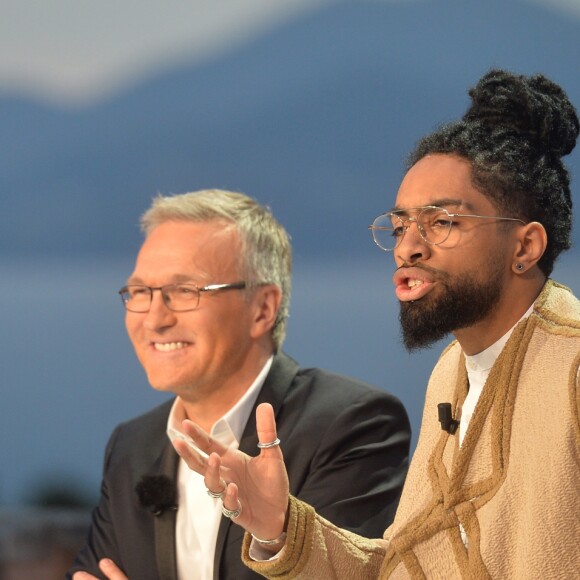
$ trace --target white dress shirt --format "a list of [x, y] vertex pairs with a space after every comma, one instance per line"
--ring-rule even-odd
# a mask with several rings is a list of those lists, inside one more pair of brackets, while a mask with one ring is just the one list
[[[177, 486], [178, 508], [176, 522], [176, 548], [177, 572], [179, 580], [212, 580], [213, 574], [216, 539], [221, 518], [222, 500], [209, 497], [202, 476], [189, 469], [184, 460], [180, 459], [178, 470]], [[215, 423], [210, 431], [211, 436], [224, 445], [238, 448], [246, 424], [261, 388], [274, 360], [271, 356], [250, 387], [239, 401], [220, 419]], [[169, 414], [167, 432], [169, 438], [183, 437], [182, 421], [187, 418], [181, 398], [177, 397]]]

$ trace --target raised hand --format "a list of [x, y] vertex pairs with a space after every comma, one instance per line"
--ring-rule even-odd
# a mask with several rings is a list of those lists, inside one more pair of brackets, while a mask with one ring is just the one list
[[277, 440], [276, 428], [273, 407], [265, 403], [258, 406], [256, 412], [257, 429], [261, 450], [258, 456], [252, 457], [214, 441], [209, 435], [192, 422], [187, 420], [183, 423], [184, 430], [194, 442], [208, 457], [201, 454], [185, 441], [178, 439], [173, 440], [174, 448], [191, 469], [204, 476], [205, 486], [216, 495], [221, 495], [225, 507], [234, 521], [258, 538], [264, 540], [271, 540], [279, 537], [284, 530], [288, 505], [289, 489], [288, 479], [282, 453]]

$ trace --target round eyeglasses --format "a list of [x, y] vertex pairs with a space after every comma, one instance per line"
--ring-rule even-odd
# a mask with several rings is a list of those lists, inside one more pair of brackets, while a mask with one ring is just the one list
[[153, 291], [160, 290], [165, 305], [170, 310], [177, 312], [183, 312], [195, 310], [198, 307], [201, 293], [246, 288], [246, 282], [237, 282], [235, 283], [213, 284], [202, 287], [192, 284], [172, 284], [159, 287], [151, 287], [143, 285], [128, 285], [124, 287], [118, 292], [126, 309], [131, 312], [138, 313], [145, 313], [149, 311], [152, 299]]
[[[474, 218], [518, 222], [525, 224], [523, 220], [517, 218], [451, 213], [446, 209], [434, 206], [426, 206], [405, 210], [396, 210], [379, 215], [368, 228], [372, 233], [375, 244], [384, 251], [392, 251], [398, 246], [413, 222], [415, 222], [422, 239], [428, 244], [437, 245], [446, 241], [450, 234], [454, 223], [454, 218]], [[418, 212], [414, 218], [407, 215], [411, 212]]]

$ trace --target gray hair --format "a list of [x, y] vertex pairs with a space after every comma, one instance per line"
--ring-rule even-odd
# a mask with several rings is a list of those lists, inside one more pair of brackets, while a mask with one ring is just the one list
[[272, 334], [275, 350], [280, 348], [285, 337], [291, 290], [292, 252], [288, 233], [272, 214], [269, 208], [261, 205], [255, 200], [241, 193], [215, 189], [211, 189], [169, 196], [158, 195], [153, 201], [151, 206], [142, 216], [140, 222], [143, 233], [147, 236], [159, 225], [168, 221], [180, 221], [203, 222], [217, 220], [230, 222], [239, 235], [242, 256], [241, 273], [250, 288], [263, 284], [272, 284], [280, 287], [282, 298]]

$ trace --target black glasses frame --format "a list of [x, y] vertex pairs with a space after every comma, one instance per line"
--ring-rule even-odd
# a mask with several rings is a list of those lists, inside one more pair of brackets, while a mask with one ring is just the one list
[[[198, 308], [201, 294], [207, 292], [213, 292], [227, 290], [239, 290], [247, 288], [246, 282], [240, 281], [241, 282], [215, 284], [211, 284], [201, 287], [194, 284], [183, 283], [175, 284], [170, 284], [158, 287], [150, 287], [145, 285], [133, 284], [127, 285], [122, 288], [118, 292], [127, 311], [137, 313], [145, 313], [149, 311], [151, 306], [154, 290], [160, 290], [165, 306], [170, 310], [176, 312], [185, 312], [192, 311]], [[186, 308], [172, 308], [168, 293], [168, 289], [176, 288], [178, 287], [184, 287], [191, 290], [197, 297], [194, 306]], [[129, 306], [131, 301], [129, 294], [129, 289], [142, 289], [148, 291], [149, 299], [146, 309], [136, 309]]]

